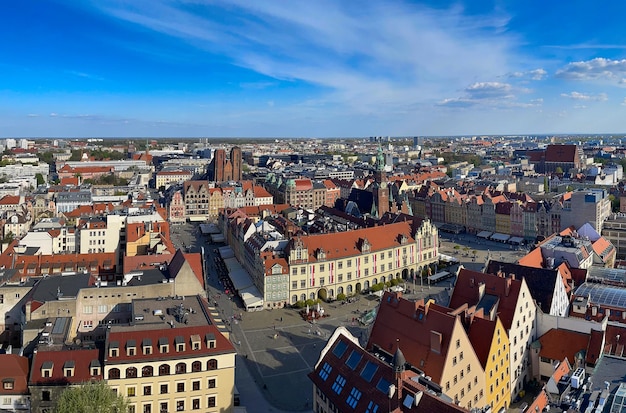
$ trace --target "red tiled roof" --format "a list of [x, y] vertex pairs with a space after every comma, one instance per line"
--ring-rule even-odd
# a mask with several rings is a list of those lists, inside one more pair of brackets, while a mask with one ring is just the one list
[[[78, 350], [73, 350], [65, 349], [62, 351], [42, 351], [41, 349], [35, 353], [32, 364], [29, 383], [31, 385], [43, 385], [48, 384], [55, 385], [79, 384], [90, 380], [94, 378], [97, 380], [103, 380], [102, 374], [103, 368], [100, 369], [100, 374], [93, 376], [91, 374], [90, 363], [100, 360], [99, 350], [86, 350], [82, 349]], [[53, 363], [52, 374], [50, 377], [43, 377], [42, 367], [49, 362]], [[74, 375], [70, 377], [64, 376], [64, 365], [74, 362]]]
[[1, 198], [0, 199], [0, 205], [16, 205], [20, 203], [20, 196], [6, 195]]
[[555, 383], [558, 383], [561, 379], [562, 377], [566, 375], [571, 371], [571, 367], [569, 362], [567, 358], [564, 358], [559, 364], [552, 375], [551, 376]]
[[472, 321], [469, 327], [468, 336], [476, 354], [484, 369], [487, 364], [489, 355], [491, 348], [491, 343], [496, 329], [497, 321], [493, 321], [479, 317], [473, 317]]
[[549, 405], [549, 398], [547, 393], [544, 387], [525, 411], [532, 412], [543, 412], [545, 408]]
[[7, 389], [0, 385], [0, 395], [27, 394], [29, 389], [28, 388], [29, 361], [27, 357], [25, 357], [13, 354], [2, 354], [0, 357], [0, 379], [4, 380], [9, 379], [13, 379], [13, 388]]
[[[498, 314], [503, 325], [506, 330], [510, 329], [513, 321], [516, 306], [522, 283], [522, 281], [490, 274], [486, 274], [462, 268], [459, 273], [450, 301], [449, 307], [453, 308], [457, 308], [466, 303], [470, 306], [477, 305], [480, 299], [479, 294], [479, 283], [485, 283], [485, 293], [491, 294], [499, 297], [498, 308]], [[507, 283], [510, 283], [508, 296], [506, 293]]]
[[[403, 352], [407, 361], [425, 371], [436, 383], [440, 382], [451, 338], [455, 328], [463, 328], [456, 317], [445, 312], [437, 311], [436, 307], [429, 303], [424, 304], [423, 300], [416, 302], [409, 301], [386, 291], [382, 298], [366, 349], [373, 350], [375, 345], [389, 354], [394, 354], [397, 348], [398, 343], [402, 343]], [[431, 331], [439, 332], [442, 336], [441, 351], [437, 353], [431, 350]]]
[[296, 179], [294, 183], [295, 183], [295, 190], [301, 191], [304, 190], [308, 190], [312, 189], [313, 185], [311, 180], [309, 179]]
[[543, 258], [540, 247], [537, 247], [526, 255], [518, 260], [518, 264], [521, 265], [536, 268], [543, 268]]
[[590, 334], [581, 333], [562, 329], [551, 329], [538, 339], [541, 344], [540, 356], [555, 360], [562, 360], [566, 358], [569, 360], [576, 360], [576, 354], [582, 351], [586, 351], [588, 347], [590, 339]]

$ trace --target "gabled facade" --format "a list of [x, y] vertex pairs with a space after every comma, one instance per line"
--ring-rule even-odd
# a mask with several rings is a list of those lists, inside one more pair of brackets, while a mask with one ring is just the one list
[[0, 392], [0, 411], [7, 412], [20, 412], [27, 413], [31, 412], [30, 399], [30, 392], [28, 386], [29, 362], [28, 358], [12, 354], [2, 354], [0, 357], [0, 379], [1, 383]]

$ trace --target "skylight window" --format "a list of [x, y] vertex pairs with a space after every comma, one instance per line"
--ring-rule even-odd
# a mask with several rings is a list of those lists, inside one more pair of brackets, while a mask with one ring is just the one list
[[379, 406], [372, 401], [370, 401], [366, 409], [366, 413], [377, 413], [379, 409]]
[[344, 385], [345, 387], [346, 379], [342, 375], [338, 375], [335, 381], [332, 386], [332, 390], [336, 392], [334, 393], [340, 394], [343, 389]]
[[332, 368], [328, 363], [324, 363], [323, 367], [322, 368], [319, 372], [319, 376], [323, 379], [322, 380], [326, 381], [328, 377], [332, 370]]
[[353, 387], [346, 401], [349, 406], [354, 409], [358, 403], [362, 395], [361, 391], [354, 387]]
[[361, 360], [363, 355], [359, 352], [355, 350], [353, 350], [349, 357], [346, 361], [346, 365], [352, 369], [354, 371], [356, 367]]
[[378, 365], [370, 361], [368, 361], [363, 369], [360, 374], [362, 378], [368, 382], [372, 382], [371, 381], [378, 368]]
[[341, 358], [344, 354], [347, 348], [347, 344], [343, 341], [339, 341], [336, 345], [334, 349], [333, 348], [333, 353], [337, 358]]
[[385, 394], [387, 394], [391, 383], [387, 380], [386, 379], [381, 377], [378, 382], [376, 388], [381, 392]]

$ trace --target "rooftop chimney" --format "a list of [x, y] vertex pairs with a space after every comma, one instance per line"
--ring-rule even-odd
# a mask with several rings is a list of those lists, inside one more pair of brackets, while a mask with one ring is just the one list
[[509, 296], [511, 284], [512, 282], [512, 277], [507, 277], [505, 280], [505, 296]]

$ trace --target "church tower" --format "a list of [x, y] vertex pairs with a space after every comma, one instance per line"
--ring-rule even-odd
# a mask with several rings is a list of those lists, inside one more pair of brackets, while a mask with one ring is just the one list
[[375, 181], [372, 187], [374, 203], [376, 210], [372, 213], [380, 218], [384, 214], [389, 211], [389, 191], [385, 169], [385, 164], [384, 155], [381, 147], [379, 143], [378, 152], [376, 158], [374, 176]]

